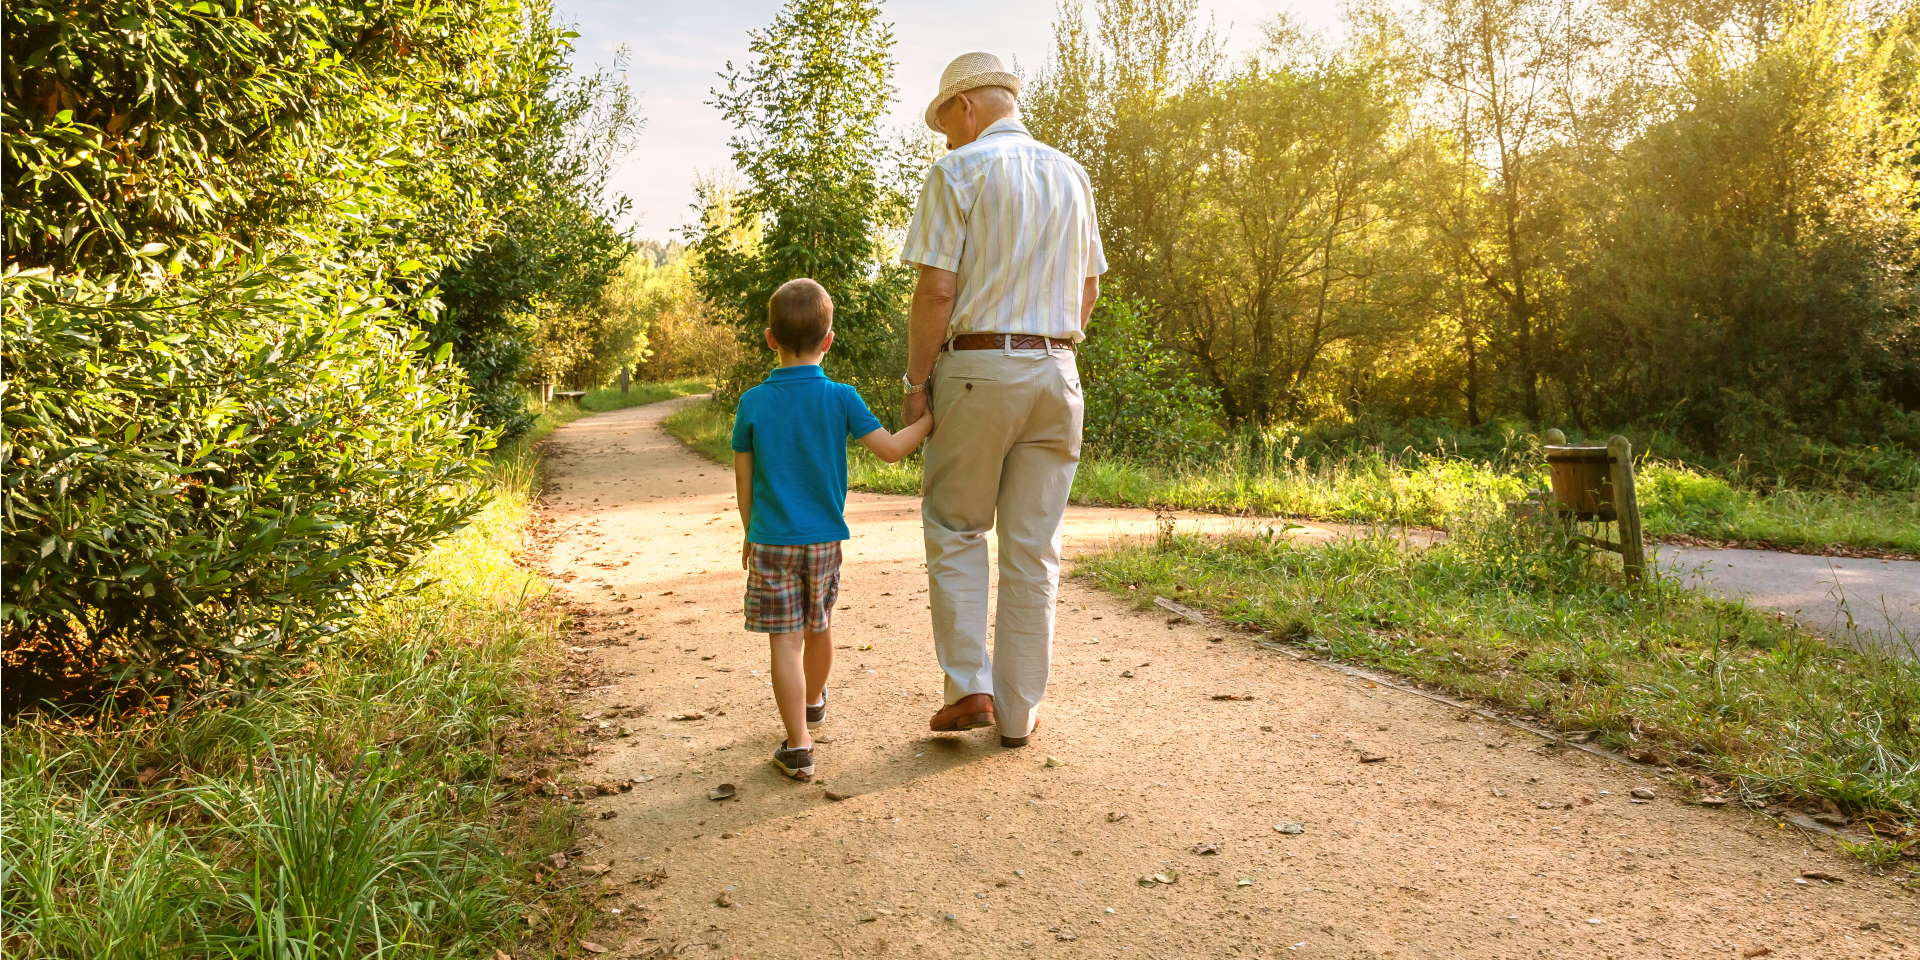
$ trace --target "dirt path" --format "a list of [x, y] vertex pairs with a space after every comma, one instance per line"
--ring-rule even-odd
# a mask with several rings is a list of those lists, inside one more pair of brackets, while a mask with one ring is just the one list
[[[853, 495], [830, 720], [820, 731], [819, 782], [786, 782], [766, 762], [779, 734], [767, 687], [764, 641], [739, 629], [738, 526], [727, 472], [688, 453], [657, 427], [671, 403], [588, 417], [554, 435], [543, 541], [552, 573], [582, 610], [579, 665], [604, 679], [579, 694], [578, 710], [600, 738], [582, 776], [633, 788], [588, 802], [597, 819], [579, 862], [608, 865], [611, 955], [778, 958], [958, 957], [1822, 958], [1920, 956], [1920, 900], [1756, 816], [1659, 800], [1631, 804], [1628, 792], [1652, 778], [1582, 754], [1546, 755], [1532, 738], [1440, 705], [1145, 613], [1075, 582], [1062, 585], [1055, 673], [1041, 734], [1027, 750], [1003, 751], [989, 731], [936, 737], [925, 731], [942, 689], [927, 633], [916, 500]], [[1150, 533], [1137, 511], [1073, 510], [1068, 551], [1098, 546], [1114, 533]], [[738, 798], [715, 803], [707, 792], [721, 782], [737, 785]], [[1800, 879], [1811, 868], [1845, 878], [1844, 884]]]

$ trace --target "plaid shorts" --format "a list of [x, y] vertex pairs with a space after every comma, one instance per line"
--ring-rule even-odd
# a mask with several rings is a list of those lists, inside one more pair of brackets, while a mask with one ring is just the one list
[[752, 544], [744, 606], [746, 631], [768, 633], [788, 633], [806, 630], [818, 632], [829, 629], [832, 609], [837, 599], [842, 556], [841, 543], [835, 542], [795, 545]]

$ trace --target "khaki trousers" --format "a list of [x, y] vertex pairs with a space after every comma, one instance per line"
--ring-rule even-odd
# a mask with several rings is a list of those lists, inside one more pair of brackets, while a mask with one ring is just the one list
[[[999, 727], [1006, 736], [1026, 736], [1045, 692], [1051, 661], [1063, 515], [1080, 454], [1084, 406], [1075, 356], [1070, 350], [956, 350], [941, 354], [932, 379], [935, 431], [924, 452], [923, 522], [936, 653], [945, 676], [946, 702], [977, 693], [993, 694]], [[986, 533], [998, 525], [1000, 578], [992, 657], [986, 645], [989, 581]]]

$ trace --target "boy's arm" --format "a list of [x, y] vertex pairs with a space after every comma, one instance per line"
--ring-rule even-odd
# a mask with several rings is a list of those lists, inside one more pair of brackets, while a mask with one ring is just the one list
[[752, 505], [753, 454], [749, 452], [736, 452], [734, 454], [734, 463], [736, 496], [743, 529], [742, 562], [743, 569], [747, 569], [750, 550], [750, 545], [746, 539], [746, 531], [750, 528]]
[[878, 457], [889, 463], [897, 462], [913, 451], [931, 431], [933, 420], [930, 414], [923, 413], [919, 419], [898, 433], [892, 433], [883, 427], [874, 430], [860, 437], [861, 442]]

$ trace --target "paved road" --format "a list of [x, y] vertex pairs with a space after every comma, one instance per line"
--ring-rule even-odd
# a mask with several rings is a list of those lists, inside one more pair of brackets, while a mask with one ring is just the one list
[[1697, 589], [1789, 615], [1830, 636], [1861, 649], [1876, 649], [1920, 660], [1920, 561], [1812, 556], [1750, 549], [1665, 546], [1658, 549], [1656, 565]]

